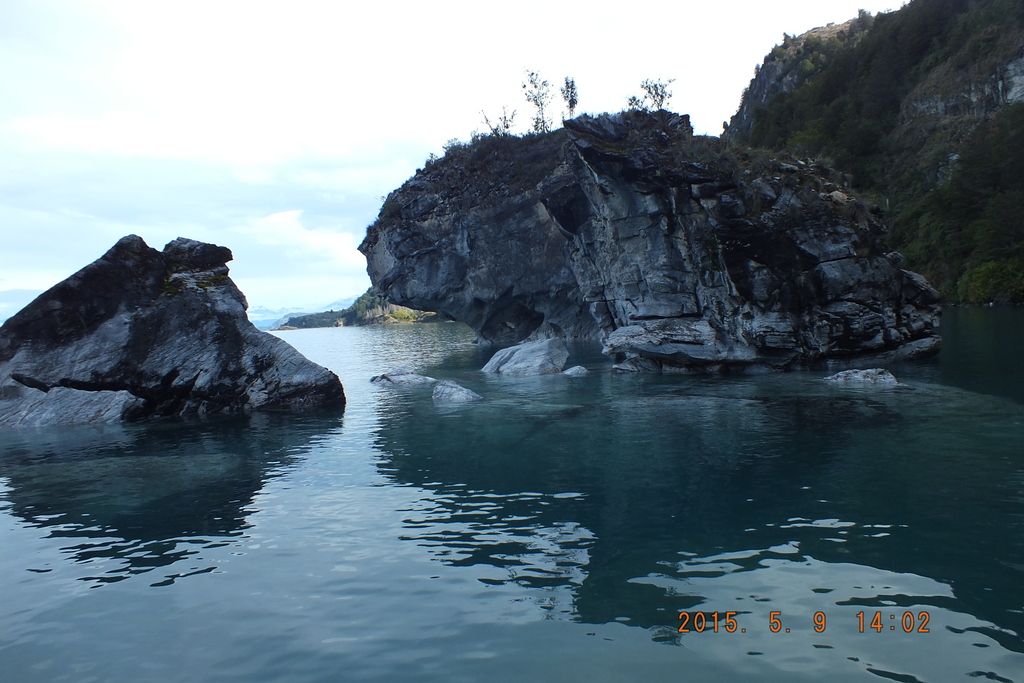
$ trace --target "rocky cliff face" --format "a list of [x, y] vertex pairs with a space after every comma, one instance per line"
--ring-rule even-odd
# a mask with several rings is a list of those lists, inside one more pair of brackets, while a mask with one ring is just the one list
[[774, 48], [759, 69], [725, 135], [736, 142], [830, 159], [853, 178], [857, 188], [885, 203], [890, 229], [886, 243], [906, 254], [908, 266], [921, 271], [949, 299], [975, 303], [1024, 301], [1024, 252], [1020, 251], [1020, 216], [1024, 208], [1024, 181], [1015, 160], [1020, 159], [1021, 113], [1024, 109], [1024, 5], [1018, 0], [913, 0], [897, 11], [860, 17], [868, 28], [855, 35], [845, 31], [823, 40], [819, 28]]
[[30, 425], [135, 420], [149, 417], [242, 412], [265, 409], [344, 405], [344, 392], [336, 375], [312, 363], [282, 340], [256, 329], [245, 317], [246, 300], [228, 276], [229, 249], [180, 238], [158, 251], [147, 246], [140, 237], [124, 237], [101, 258], [47, 291], [0, 327], [0, 426]]
[[870, 207], [857, 200], [835, 172], [797, 160], [781, 161], [733, 147], [716, 138], [694, 138], [686, 116], [630, 112], [566, 121], [564, 132], [510, 139], [486, 138], [434, 162], [389, 196], [361, 246], [372, 281], [394, 303], [441, 313], [471, 325], [483, 339], [503, 344], [544, 337], [600, 337], [625, 369], [794, 368], [823, 362], [920, 356], [938, 351], [938, 296], [920, 276], [901, 269], [899, 254], [886, 254], [878, 237], [884, 229]]
[[958, 65], [963, 58], [959, 55], [946, 60], [931, 69], [901, 102], [896, 126], [891, 135], [890, 162], [895, 169], [910, 169], [924, 177], [929, 186], [948, 180], [956, 160], [978, 125], [1009, 106], [1024, 102], [1024, 33], [1010, 30], [993, 37], [987, 58]]

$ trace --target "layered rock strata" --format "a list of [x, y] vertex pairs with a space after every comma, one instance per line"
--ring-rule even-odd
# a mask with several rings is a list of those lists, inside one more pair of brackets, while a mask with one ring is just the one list
[[228, 276], [229, 249], [182, 238], [170, 242], [161, 253], [135, 235], [123, 238], [103, 256], [46, 292], [0, 327], [0, 426], [130, 421], [151, 417], [248, 412], [254, 410], [344, 405], [345, 397], [340, 381], [332, 372], [311, 362], [281, 339], [258, 330], [245, 318], [246, 300]]
[[437, 312], [470, 325], [483, 340], [504, 344], [549, 337], [601, 339], [623, 369], [682, 370], [760, 367], [788, 369], [831, 361], [875, 363], [936, 353], [938, 346], [939, 296], [920, 275], [901, 269], [901, 256], [885, 251], [877, 209], [858, 200], [836, 172], [806, 161], [773, 158], [729, 145], [716, 138], [694, 137], [687, 117], [663, 112], [626, 112], [566, 121], [564, 131], [512, 140], [483, 139], [465, 149], [454, 148], [390, 195], [361, 246], [374, 284], [394, 303]]

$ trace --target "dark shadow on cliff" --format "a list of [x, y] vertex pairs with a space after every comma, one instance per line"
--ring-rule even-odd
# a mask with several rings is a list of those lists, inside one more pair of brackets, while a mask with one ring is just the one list
[[[329, 415], [256, 414], [205, 421], [168, 421], [145, 426], [81, 426], [61, 428], [13, 430], [0, 435], [0, 480], [6, 480], [9, 489], [3, 493], [11, 514], [32, 526], [47, 529], [51, 538], [67, 538], [64, 550], [76, 564], [115, 559], [115, 568], [82, 579], [102, 584], [122, 580], [132, 575], [173, 564], [184, 557], [200, 554], [202, 548], [230, 543], [244, 535], [255, 497], [269, 480], [290, 470], [302, 457], [316, 437], [342, 429], [342, 419]], [[31, 571], [49, 571], [44, 566]]]

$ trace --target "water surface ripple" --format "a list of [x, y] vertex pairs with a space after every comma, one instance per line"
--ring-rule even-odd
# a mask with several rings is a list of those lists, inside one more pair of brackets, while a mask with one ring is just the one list
[[[570, 359], [594, 370], [586, 377], [500, 378], [478, 372], [493, 349], [475, 345], [467, 328], [450, 324], [289, 331], [279, 335], [341, 376], [350, 402], [345, 412], [103, 427], [6, 431], [0, 437], [0, 672], [11, 681], [378, 681], [648, 680], [877, 681], [1024, 680], [1024, 380], [1019, 359], [999, 360], [1024, 334], [1022, 311], [953, 310], [944, 317], [945, 349], [938, 359], [894, 368], [904, 385], [887, 391], [830, 388], [814, 373], [756, 376], [643, 376], [614, 374], [594, 345], [576, 345]], [[427, 387], [398, 391], [371, 386], [368, 377], [401, 366], [462, 383], [488, 399], [477, 405], [436, 407]]]

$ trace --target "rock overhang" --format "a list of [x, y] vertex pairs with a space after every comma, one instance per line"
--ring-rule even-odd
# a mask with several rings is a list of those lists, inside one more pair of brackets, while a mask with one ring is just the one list
[[[679, 369], [758, 365], [788, 369], [882, 353], [895, 357], [928, 355], [938, 350], [939, 296], [920, 275], [902, 269], [899, 254], [887, 253], [881, 238], [885, 230], [876, 207], [859, 200], [840, 174], [820, 164], [739, 148], [719, 139], [693, 136], [687, 118], [666, 112], [624, 114], [568, 120], [557, 145], [549, 145], [546, 171], [535, 185], [488, 192], [486, 163], [498, 166], [516, 163], [517, 146], [506, 141], [500, 150], [469, 170], [464, 153], [437, 161], [391, 195], [388, 201], [417, 210], [378, 217], [362, 245], [371, 278], [395, 303], [434, 310], [471, 325], [484, 340], [505, 344], [546, 337], [600, 338], [617, 361], [644, 357], [646, 366]], [[700, 328], [700, 340], [679, 342], [672, 335]], [[543, 142], [526, 140], [522, 147], [542, 148]], [[409, 250], [409, 243], [430, 245], [428, 249]], [[417, 200], [429, 187], [430, 201]]]

